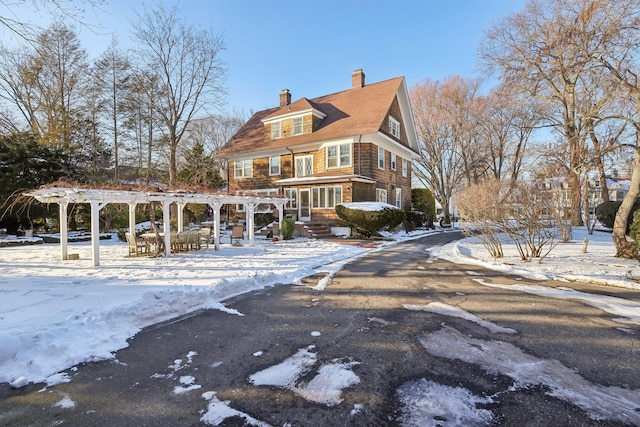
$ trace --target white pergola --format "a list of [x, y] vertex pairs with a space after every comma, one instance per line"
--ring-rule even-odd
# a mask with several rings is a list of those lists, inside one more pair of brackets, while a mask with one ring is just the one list
[[[128, 204], [129, 210], [129, 230], [135, 234], [135, 205], [156, 202], [162, 206], [163, 216], [163, 222], [167, 231], [170, 221], [170, 205], [176, 203], [178, 215], [177, 222], [179, 231], [183, 230], [183, 209], [188, 203], [209, 205], [213, 210], [214, 220], [213, 231], [215, 251], [220, 249], [220, 208], [226, 204], [241, 204], [245, 206], [247, 232], [250, 245], [254, 245], [254, 213], [259, 204], [273, 204], [279, 211], [279, 223], [282, 224], [284, 207], [290, 199], [279, 197], [237, 196], [225, 194], [192, 193], [184, 191], [150, 192], [52, 187], [30, 191], [24, 195], [31, 196], [43, 203], [58, 203], [60, 215], [59, 221], [60, 230], [61, 260], [68, 260], [68, 235], [67, 221], [68, 217], [68, 204], [73, 203], [87, 203], [91, 205], [91, 234], [93, 266], [99, 266], [99, 213], [102, 208], [111, 203], [119, 203]], [[170, 240], [170, 233], [164, 232], [164, 239], [165, 256], [170, 256], [171, 249]]]

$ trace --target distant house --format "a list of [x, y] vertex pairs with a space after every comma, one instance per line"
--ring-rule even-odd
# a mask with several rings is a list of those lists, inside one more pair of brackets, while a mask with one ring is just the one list
[[[361, 69], [352, 73], [352, 87], [347, 90], [311, 99], [301, 98], [291, 103], [292, 94], [286, 89], [280, 92], [280, 106], [255, 113], [218, 154], [229, 159], [228, 182], [231, 194], [282, 195], [293, 199], [285, 208], [285, 215], [298, 221], [339, 224], [334, 207], [341, 202], [381, 201], [409, 210], [411, 201], [411, 162], [418, 157], [418, 140], [404, 76], [372, 84], [365, 84], [365, 75]], [[240, 205], [231, 208], [232, 220], [242, 218], [244, 207]], [[262, 211], [268, 211], [273, 207], [263, 206]]]

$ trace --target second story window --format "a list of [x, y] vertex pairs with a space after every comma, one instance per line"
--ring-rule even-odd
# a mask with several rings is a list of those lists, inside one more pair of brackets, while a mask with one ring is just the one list
[[238, 160], [234, 161], [234, 178], [251, 178], [253, 175], [253, 159], [247, 160]]
[[378, 168], [380, 169], [384, 169], [385, 167], [385, 152], [384, 148], [380, 147], [378, 147]]
[[272, 140], [281, 138], [281, 123], [280, 121], [276, 121], [271, 124], [271, 138]]
[[300, 177], [309, 176], [313, 174], [313, 156], [300, 156], [296, 158], [296, 169], [295, 173], [296, 177]]
[[327, 158], [326, 162], [327, 168], [349, 167], [351, 164], [351, 144], [338, 144], [336, 145], [332, 145], [327, 147]]
[[301, 117], [294, 117], [292, 120], [293, 135], [299, 135], [303, 134], [303, 118]]
[[397, 120], [390, 116], [389, 117], [389, 132], [394, 136], [397, 138], [400, 138], [400, 124]]
[[402, 161], [402, 175], [403, 177], [407, 177], [408, 175], [408, 162], [407, 160], [403, 158]]
[[396, 170], [397, 161], [397, 157], [395, 153], [391, 153], [391, 170]]
[[269, 158], [269, 175], [280, 175], [280, 156], [274, 156]]

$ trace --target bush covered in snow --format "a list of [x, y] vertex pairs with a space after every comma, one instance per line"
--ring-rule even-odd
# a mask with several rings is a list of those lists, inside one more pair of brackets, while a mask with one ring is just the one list
[[338, 216], [353, 230], [358, 234], [366, 237], [370, 237], [375, 234], [384, 229], [389, 230], [393, 230], [406, 220], [406, 212], [392, 205], [384, 203], [378, 203], [365, 202], [361, 203], [349, 203], [337, 205], [335, 209]]

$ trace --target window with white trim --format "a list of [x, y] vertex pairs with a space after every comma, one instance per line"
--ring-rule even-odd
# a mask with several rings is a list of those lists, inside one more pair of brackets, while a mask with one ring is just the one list
[[408, 163], [407, 159], [402, 158], [402, 175], [403, 177], [407, 177], [408, 173]]
[[397, 156], [395, 153], [391, 153], [391, 170], [395, 171], [396, 170], [397, 160]]
[[303, 134], [303, 117], [295, 117], [292, 119], [292, 123], [293, 135], [299, 135]]
[[269, 158], [269, 175], [273, 176], [274, 175], [280, 175], [281, 173], [280, 156], [273, 156]]
[[247, 160], [238, 160], [234, 161], [234, 178], [251, 178], [253, 175], [253, 159], [249, 159]]
[[271, 124], [271, 138], [272, 140], [281, 138], [281, 123], [280, 121], [276, 121]]
[[385, 167], [385, 151], [383, 147], [378, 147], [378, 165], [379, 169], [384, 169]]
[[389, 117], [389, 130], [392, 135], [398, 138], [400, 138], [400, 124], [397, 120], [390, 116]]
[[342, 186], [329, 186], [325, 187], [312, 187], [312, 208], [332, 208], [336, 206], [336, 204], [342, 203]]
[[377, 202], [380, 202], [387, 203], [387, 190], [378, 188], [377, 190], [376, 188], [376, 198]]
[[297, 189], [293, 188], [288, 188], [284, 190], [284, 193], [286, 198], [293, 199], [290, 201], [286, 203], [285, 209], [297, 209], [298, 191]]
[[313, 156], [300, 156], [296, 157], [296, 177], [300, 177], [309, 176], [313, 174]]
[[395, 206], [399, 208], [402, 208], [402, 201], [401, 188], [396, 188], [395, 201]]
[[344, 144], [339, 144], [327, 146], [326, 153], [327, 158], [326, 161], [327, 168], [349, 167], [351, 164], [351, 144], [348, 143]]

